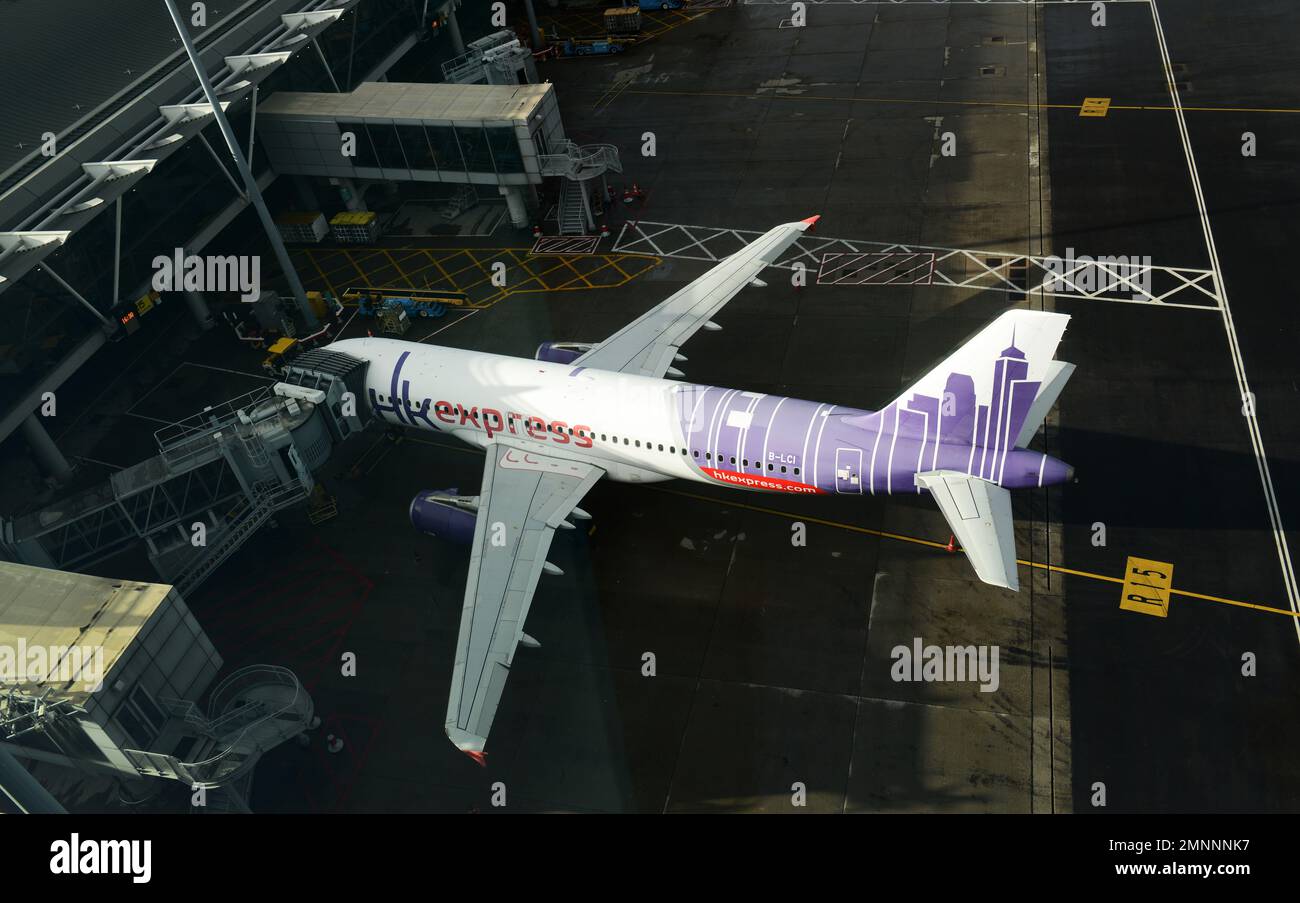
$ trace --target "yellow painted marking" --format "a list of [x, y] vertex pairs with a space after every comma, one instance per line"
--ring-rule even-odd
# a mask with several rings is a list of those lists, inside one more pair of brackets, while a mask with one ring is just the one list
[[363, 283], [367, 281], [367, 278], [364, 270], [360, 266], [356, 259], [351, 252], [344, 252], [347, 260], [357, 272], [357, 273], [362, 279]]
[[384, 253], [397, 275], [397, 279], [404, 280], [407, 288], [417, 288], [406, 272], [398, 263], [390, 251], [385, 250]]
[[432, 264], [439, 272], [443, 280], [454, 287], [455, 283], [442, 265], [440, 259], [427, 250], [423, 252]]
[[[665, 33], [716, 11], [712, 8], [691, 12], [684, 10], [671, 10], [666, 13], [660, 12], [648, 12], [644, 14], [643, 31], [647, 37], [657, 37]], [[645, 25], [653, 26], [647, 29]], [[666, 14], [667, 18], [663, 18]]]
[[1163, 618], [1168, 616], [1172, 583], [1173, 564], [1129, 556], [1126, 561], [1124, 581], [1120, 605], [1121, 609]]
[[[333, 277], [345, 279], [348, 284], [355, 284], [354, 271], [366, 282], [365, 264], [376, 264], [393, 268], [397, 274], [390, 282], [397, 288], [403, 283], [415, 288], [419, 274], [435, 270], [445, 285], [439, 286], [466, 293], [476, 288], [485, 292], [464, 306], [471, 309], [485, 309], [512, 295], [531, 292], [569, 291], [617, 287], [626, 284], [663, 262], [661, 257], [641, 254], [595, 254], [578, 258], [544, 255], [532, 257], [529, 248], [498, 247], [492, 248], [401, 248], [325, 249], [304, 249], [300, 252], [311, 260], [324, 286], [337, 295]], [[491, 264], [498, 261], [506, 265], [507, 286], [493, 286]], [[603, 272], [618, 275], [607, 282], [592, 278]], [[321, 260], [337, 261], [338, 265], [327, 269], [322, 267]]]
[[612, 257], [609, 260], [608, 265], [615, 269], [623, 278], [624, 283], [632, 278], [634, 278], [625, 271], [619, 265]]
[[1080, 117], [1105, 117], [1110, 107], [1111, 98], [1105, 97], [1089, 97], [1084, 99], [1079, 112]]
[[308, 256], [311, 261], [320, 275], [322, 280], [332, 295], [338, 296], [333, 283], [328, 277], [320, 266], [315, 256], [309, 253]]

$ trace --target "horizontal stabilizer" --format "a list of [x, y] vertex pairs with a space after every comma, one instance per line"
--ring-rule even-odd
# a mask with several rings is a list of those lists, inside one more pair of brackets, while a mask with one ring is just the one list
[[935, 500], [979, 578], [986, 583], [1019, 591], [1014, 526], [1008, 490], [985, 480], [953, 471], [934, 471], [916, 475], [916, 484], [928, 490]]

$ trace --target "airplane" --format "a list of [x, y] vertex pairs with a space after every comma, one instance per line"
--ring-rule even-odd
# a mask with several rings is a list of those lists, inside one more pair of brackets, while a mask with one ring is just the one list
[[422, 532], [471, 545], [470, 560], [445, 726], [449, 740], [479, 763], [518, 645], [539, 646], [523, 629], [540, 574], [562, 572], [545, 559], [555, 530], [574, 528], [569, 518], [590, 519], [577, 504], [601, 477], [636, 484], [681, 479], [762, 492], [871, 495], [928, 494], [935, 500], [981, 581], [1019, 591], [1010, 489], [1059, 485], [1073, 479], [1073, 467], [1026, 447], [1065, 386], [1075, 366], [1053, 359], [1070, 317], [1058, 313], [1020, 309], [1004, 312], [879, 412], [679, 381], [680, 348], [698, 329], [719, 330], [712, 317], [778, 259], [819, 217], [815, 217], [778, 225], [600, 343], [544, 342], [530, 359], [371, 337], [333, 342], [330, 348], [367, 361], [366, 392], [372, 411], [386, 423], [448, 434], [487, 451], [481, 486], [476, 496], [460, 496], [456, 490], [424, 490], [410, 502], [409, 519]]

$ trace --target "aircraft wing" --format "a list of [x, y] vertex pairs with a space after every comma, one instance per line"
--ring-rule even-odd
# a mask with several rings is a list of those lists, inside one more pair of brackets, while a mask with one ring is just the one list
[[773, 264], [820, 217], [814, 216], [802, 221], [778, 225], [744, 248], [719, 263], [703, 275], [575, 360], [575, 365], [613, 371], [660, 377], [668, 373], [678, 349], [765, 268]]
[[928, 490], [938, 505], [980, 579], [984, 582], [1019, 591], [1014, 526], [1008, 490], [985, 480], [954, 471], [934, 471], [916, 475], [916, 484]]
[[456, 746], [480, 759], [513, 659], [554, 531], [605, 471], [591, 464], [527, 450], [506, 440], [494, 439], [486, 444], [487, 455], [480, 494], [447, 713], [446, 732]]

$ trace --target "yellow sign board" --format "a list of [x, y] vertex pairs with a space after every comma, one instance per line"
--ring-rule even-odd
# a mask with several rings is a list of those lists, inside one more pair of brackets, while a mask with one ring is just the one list
[[1128, 556], [1126, 566], [1120, 609], [1162, 617], [1167, 617], [1170, 603], [1172, 583], [1172, 564]]
[[150, 292], [138, 299], [135, 306], [138, 314], [142, 315], [148, 312], [154, 307], [159, 295], [155, 290]]
[[1111, 98], [1089, 97], [1084, 99], [1080, 109], [1080, 117], [1106, 117], [1111, 102]]

